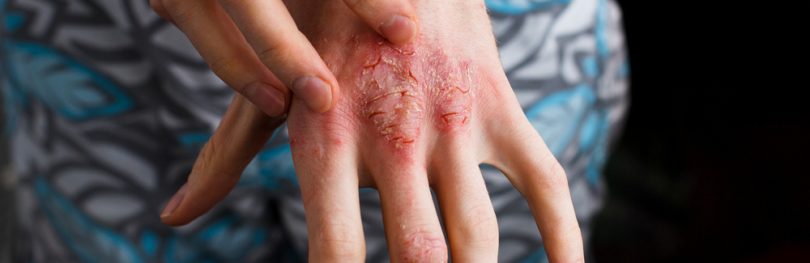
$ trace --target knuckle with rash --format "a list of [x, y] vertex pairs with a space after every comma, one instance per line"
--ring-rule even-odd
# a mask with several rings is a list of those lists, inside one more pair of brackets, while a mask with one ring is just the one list
[[399, 262], [446, 262], [447, 260], [448, 249], [444, 238], [441, 234], [437, 234], [429, 232], [418, 231], [404, 235], [399, 241], [399, 252], [396, 256]]
[[445, 134], [451, 134], [466, 130], [471, 116], [473, 100], [472, 86], [474, 86], [471, 66], [469, 62], [452, 60], [442, 48], [427, 46], [392, 46], [384, 41], [363, 41], [355, 39], [356, 43], [365, 42], [357, 46], [368, 52], [360, 69], [358, 85], [360, 89], [356, 96], [361, 103], [363, 116], [376, 130], [377, 134], [396, 149], [408, 149], [418, 141], [426, 123]]

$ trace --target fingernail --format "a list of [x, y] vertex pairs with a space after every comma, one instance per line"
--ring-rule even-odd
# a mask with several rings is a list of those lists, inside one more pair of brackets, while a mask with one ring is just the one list
[[325, 83], [322, 79], [315, 77], [308, 76], [306, 77], [301, 77], [294, 81], [293, 86], [293, 91], [295, 95], [304, 100], [309, 109], [316, 112], [324, 112], [328, 110], [331, 105], [332, 97], [331, 87]]
[[245, 97], [266, 114], [273, 117], [282, 115], [286, 108], [285, 102], [286, 101], [283, 93], [277, 89], [267, 84], [260, 82], [256, 82], [248, 85], [243, 91]]
[[414, 21], [406, 17], [399, 15], [395, 15], [389, 19], [380, 26], [379, 30], [390, 42], [398, 44], [403, 44], [408, 42], [415, 35], [416, 31], [416, 25]]
[[187, 184], [188, 183], [184, 184], [170, 200], [164, 208], [162, 212], [161, 213], [161, 218], [165, 218], [170, 216], [177, 208], [180, 204], [185, 196], [187, 187], [186, 188]]

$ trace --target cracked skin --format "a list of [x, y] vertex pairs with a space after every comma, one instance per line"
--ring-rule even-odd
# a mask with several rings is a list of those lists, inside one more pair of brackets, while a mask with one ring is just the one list
[[347, 93], [353, 103], [351, 111], [356, 113], [359, 120], [377, 136], [396, 149], [406, 149], [418, 141], [425, 127], [431, 125], [440, 132], [451, 132], [467, 128], [472, 112], [473, 93], [470, 88], [474, 85], [470, 63], [453, 60], [437, 45], [429, 45], [430, 41], [421, 38], [406, 46], [395, 46], [378, 37], [366, 35], [362, 37], [357, 36], [352, 39], [356, 54], [361, 54], [362, 63], [353, 63], [349, 78], [354, 78], [355, 88]]

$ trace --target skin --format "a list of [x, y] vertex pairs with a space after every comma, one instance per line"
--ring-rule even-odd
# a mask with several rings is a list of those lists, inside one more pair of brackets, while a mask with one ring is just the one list
[[[150, 5], [159, 15], [177, 25], [187, 36], [215, 73], [232, 88], [270, 116], [281, 117], [286, 113], [291, 91], [313, 111], [323, 112], [332, 108], [339, 95], [338, 83], [305, 36], [300, 32], [285, 5], [282, 1], [243, 0], [150, 0]], [[345, 5], [362, 21], [392, 43], [403, 44], [410, 42], [416, 34], [417, 26], [413, 18], [415, 12], [407, 0], [344, 0]]]
[[[527, 199], [541, 233], [551, 262], [584, 262], [581, 234], [576, 220], [564, 171], [526, 118], [503, 72], [483, 2], [475, 0], [411, 1], [420, 33], [408, 44], [395, 44], [383, 38], [347, 5], [341, 1], [299, 0], [285, 3], [292, 17], [333, 74], [343, 96], [337, 97], [332, 111], [320, 112], [309, 109], [304, 99], [294, 96], [289, 110], [288, 125], [294, 162], [306, 211], [310, 262], [356, 262], [364, 260], [365, 252], [358, 192], [358, 187], [375, 187], [380, 193], [387, 240], [392, 262], [446, 262], [450, 256], [457, 262], [496, 262], [498, 245], [497, 221], [478, 164], [485, 163], [498, 167]], [[230, 191], [247, 165], [281, 121], [266, 114], [243, 96], [237, 95], [216, 132], [200, 154], [187, 183], [169, 203], [161, 219], [171, 225], [185, 224], [207, 211]], [[441, 228], [431, 195], [431, 188], [436, 193], [446, 228]]]

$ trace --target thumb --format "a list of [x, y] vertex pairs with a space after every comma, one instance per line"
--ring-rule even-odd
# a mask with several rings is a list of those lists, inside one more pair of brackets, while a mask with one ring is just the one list
[[418, 29], [415, 19], [415, 12], [411, 4], [406, 0], [344, 0], [347, 6], [366, 23], [389, 41], [395, 44], [405, 44], [411, 41], [417, 33]]
[[169, 201], [161, 213], [161, 219], [166, 225], [178, 226], [186, 224], [208, 211], [231, 191], [240, 178], [242, 172], [247, 165], [259, 151], [275, 130], [284, 121], [284, 117], [269, 117], [239, 94], [235, 96], [219, 126], [209, 141], [203, 148], [196, 160], [188, 180]]

